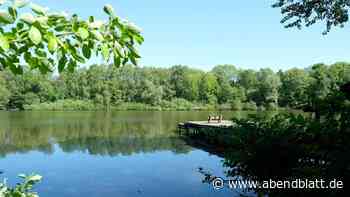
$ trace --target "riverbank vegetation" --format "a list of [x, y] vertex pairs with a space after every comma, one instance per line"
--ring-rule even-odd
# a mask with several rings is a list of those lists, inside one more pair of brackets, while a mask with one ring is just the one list
[[[302, 189], [294, 190], [290, 189], [286, 190], [275, 189], [257, 189], [256, 192], [262, 195], [275, 196], [303, 196], [307, 195], [328, 196], [343, 196], [348, 190], [347, 186], [350, 181], [350, 160], [348, 156], [350, 152], [349, 142], [350, 138], [350, 80], [339, 77], [335, 77], [337, 80], [333, 83], [328, 80], [323, 78], [323, 74], [315, 72], [315, 80], [322, 79], [312, 86], [319, 89], [327, 87], [327, 93], [322, 93], [319, 91], [313, 97], [314, 116], [304, 116], [299, 114], [287, 113], [280, 113], [270, 116], [253, 116], [248, 118], [238, 119], [234, 119], [235, 126], [223, 140], [219, 132], [214, 132], [205, 141], [209, 143], [215, 142], [215, 147], [223, 145], [226, 147], [218, 153], [225, 156], [224, 166], [228, 168], [226, 175], [232, 178], [237, 178], [256, 181], [273, 180], [318, 179], [327, 182], [336, 179], [342, 182], [343, 187], [338, 189]], [[343, 76], [349, 77], [349, 74]], [[328, 86], [325, 84], [333, 84]]]
[[[290, 114], [279, 115], [269, 118], [253, 118], [240, 120], [236, 120], [237, 125], [236, 129], [235, 152], [232, 148], [228, 153], [225, 163], [227, 167], [236, 168], [228, 173], [229, 177], [242, 176], [247, 179], [264, 180], [271, 178], [281, 180], [293, 177], [314, 179], [316, 178], [328, 181], [335, 179], [342, 181], [343, 188], [330, 190], [302, 190], [288, 191], [289, 196], [295, 196], [309, 194], [315, 194], [319, 196], [337, 196], [344, 195], [348, 190], [348, 185], [350, 181], [350, 160], [348, 156], [350, 152], [349, 142], [350, 138], [350, 91], [349, 87], [350, 83], [345, 84], [347, 85], [338, 86], [320, 101], [319, 99], [319, 116], [313, 118]], [[261, 193], [268, 193], [272, 196], [278, 196], [287, 192], [268, 190], [262, 190]], [[265, 166], [263, 169], [258, 166]]]
[[209, 110], [213, 109], [240, 110], [275, 110], [280, 107], [294, 109], [302, 109], [308, 111], [318, 111], [321, 99], [325, 98], [336, 85], [350, 79], [350, 63], [336, 63], [331, 65], [317, 64], [304, 69], [295, 68], [284, 71], [275, 72], [268, 68], [259, 70], [241, 69], [232, 65], [218, 65], [208, 72], [179, 65], [168, 68], [140, 67], [129, 65], [118, 68], [112, 65], [93, 65], [89, 67], [80, 69], [75, 72], [63, 72], [58, 75], [47, 74], [43, 75], [35, 71], [26, 70], [23, 75], [15, 75], [6, 69], [0, 71], [0, 109], [39, 110], [103, 110], [107, 109], [126, 110]]

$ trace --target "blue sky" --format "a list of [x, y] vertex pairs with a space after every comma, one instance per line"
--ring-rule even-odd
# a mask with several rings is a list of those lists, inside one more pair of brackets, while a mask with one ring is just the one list
[[262, 67], [269, 67], [275, 70], [296, 67], [305, 67], [318, 62], [331, 63], [350, 60], [349, 27], [333, 29], [331, 33], [325, 36], [321, 34], [324, 29], [324, 25], [318, 25], [300, 30], [286, 29], [280, 23], [281, 16], [279, 10], [271, 8], [272, 0], [253, 0], [247, 1], [227, 0], [98, 0], [33, 0], [37, 3], [58, 11], [64, 10], [70, 13], [76, 13], [83, 17], [93, 15], [104, 20], [105, 16], [102, 10], [103, 5], [108, 3], [114, 6], [117, 14], [134, 22], [144, 30], [145, 43], [141, 46], [140, 51], [142, 56], [141, 65], [167, 67], [177, 64], [189, 65], [193, 67], [208, 70], [218, 64], [233, 64], [241, 68], [251, 68], [258, 69]]

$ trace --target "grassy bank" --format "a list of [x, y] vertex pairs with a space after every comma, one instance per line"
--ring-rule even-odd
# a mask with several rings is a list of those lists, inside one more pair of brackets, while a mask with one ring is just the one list
[[55, 102], [33, 104], [24, 106], [24, 110], [31, 111], [84, 111], [107, 110], [129, 110], [152, 111], [174, 111], [205, 110], [263, 110], [264, 108], [259, 108], [253, 103], [230, 103], [218, 105], [213, 104], [193, 103], [188, 101], [184, 99], [175, 99], [171, 101], [162, 101], [156, 105], [151, 105], [143, 103], [127, 102], [123, 102], [113, 105], [108, 105], [98, 104], [88, 100], [73, 100], [68, 99], [64, 100], [59, 100]]

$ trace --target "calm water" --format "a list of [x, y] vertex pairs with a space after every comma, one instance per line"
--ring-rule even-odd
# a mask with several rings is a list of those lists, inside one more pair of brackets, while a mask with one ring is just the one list
[[[185, 144], [177, 135], [175, 131], [177, 123], [186, 120], [205, 120], [210, 112], [0, 112], [0, 161], [1, 179], [7, 177], [10, 185], [20, 180], [16, 178], [17, 174], [34, 172], [42, 175], [44, 179], [36, 188], [41, 197], [106, 196], [122, 197], [127, 196], [150, 196], [154, 197], [191, 196], [237, 196], [238, 192], [226, 190], [216, 191], [210, 185], [202, 183], [202, 176], [196, 169], [200, 167], [211, 170], [215, 175], [223, 176], [225, 170], [222, 166], [222, 158], [208, 153]], [[245, 116], [244, 112], [223, 112], [224, 117]]]

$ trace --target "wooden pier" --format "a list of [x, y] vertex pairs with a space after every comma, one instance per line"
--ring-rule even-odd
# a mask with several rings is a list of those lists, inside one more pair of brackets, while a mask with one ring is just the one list
[[232, 132], [236, 132], [234, 131], [235, 123], [230, 120], [224, 120], [221, 118], [214, 121], [210, 119], [206, 121], [189, 121], [178, 124], [178, 131], [188, 145], [195, 147], [200, 147], [206, 150], [210, 150], [212, 151], [218, 149], [222, 149], [232, 142]]
[[221, 120], [220, 122], [218, 121], [209, 121], [211, 122], [205, 121], [189, 121], [181, 123], [178, 124], [178, 129], [181, 134], [190, 135], [195, 135], [202, 134], [206, 135], [209, 133], [216, 132], [227, 131], [233, 128], [234, 124], [232, 121], [228, 120]]
[[190, 121], [178, 124], [178, 128], [182, 129], [193, 128], [229, 128], [233, 127], [234, 123], [232, 121], [228, 120], [223, 120], [219, 122], [197, 121]]

